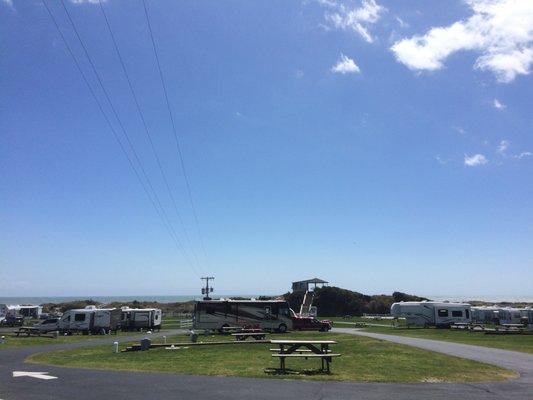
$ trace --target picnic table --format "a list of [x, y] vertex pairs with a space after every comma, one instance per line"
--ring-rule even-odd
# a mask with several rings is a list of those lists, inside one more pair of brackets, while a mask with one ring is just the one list
[[319, 358], [321, 361], [321, 371], [324, 371], [324, 367], [326, 367], [327, 372], [330, 373], [330, 363], [332, 362], [332, 358], [341, 356], [341, 354], [331, 352], [328, 345], [337, 344], [337, 342], [332, 340], [295, 340], [287, 339], [283, 340], [271, 340], [271, 344], [276, 344], [280, 347], [269, 350], [275, 352], [271, 357], [278, 357], [280, 361], [280, 370], [283, 372], [287, 371], [285, 362], [287, 358]]
[[34, 335], [35, 336], [41, 336], [41, 332], [39, 329], [32, 327], [21, 327], [16, 330], [12, 332], [18, 337], [22, 334], [28, 336]]
[[266, 337], [267, 333], [259, 329], [254, 329], [245, 332], [243, 331], [236, 333], [232, 333], [231, 336], [232, 336], [238, 341], [245, 340], [248, 338], [253, 338], [256, 340], [264, 340]]

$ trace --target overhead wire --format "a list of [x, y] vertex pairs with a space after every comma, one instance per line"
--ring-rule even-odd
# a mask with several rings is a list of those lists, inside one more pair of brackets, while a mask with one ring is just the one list
[[136, 93], [121, 53], [104, 6], [103, 5], [102, 0], [98, 0], [100, 8], [106, 24], [106, 26], [112, 41], [114, 49], [121, 65], [122, 71], [126, 80], [145, 133], [158, 167], [175, 212], [183, 231], [185, 239], [198, 266], [202, 271], [202, 267], [188, 234], [186, 226], [184, 222], [172, 190], [169, 184], [168, 179], [163, 167], [147, 123]]
[[[67, 50], [89, 91], [111, 132], [125, 156], [129, 164], [159, 217], [160, 217], [165, 227], [169, 233], [176, 247], [182, 254], [190, 267], [196, 275], [200, 276], [190, 261], [188, 256], [185, 250], [168, 219], [164, 210], [161, 205], [153, 188], [142, 166], [125, 130], [123, 132], [138, 163], [139, 167], [148, 183], [148, 188], [143, 180], [138, 170], [113, 125], [88, 79], [79, 62], [62, 31], [54, 15], [45, 0], [41, 0], [63, 42]], [[69, 14], [62, 0], [61, 0], [68, 16]], [[98, 74], [93, 70], [98, 79]], [[104, 87], [103, 89], [104, 93], [107, 93]], [[152, 191], [150, 193], [149, 186]]]
[[177, 132], [174, 118], [168, 95], [167, 88], [162, 70], [158, 52], [147, 7], [146, 0], [142, 0], [143, 4], [144, 12], [149, 32], [153, 50], [163, 90], [165, 101], [171, 124], [172, 130], [175, 140], [177, 152], [186, 187], [187, 193], [191, 207], [195, 223], [203, 254], [206, 260], [206, 263], [209, 268], [209, 261], [200, 225], [198, 216], [194, 202], [190, 182], [182, 153], [180, 141]]

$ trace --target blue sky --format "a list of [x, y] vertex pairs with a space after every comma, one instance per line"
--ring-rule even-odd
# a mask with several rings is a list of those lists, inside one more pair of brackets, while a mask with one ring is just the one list
[[[290, 289], [290, 281], [318, 276], [335, 285], [367, 293], [390, 293], [395, 290], [422, 294], [525, 295], [533, 294], [533, 117], [533, 6], [520, 0], [425, 1], [281, 1], [183, 2], [146, 0], [206, 253], [205, 258], [180, 165], [141, 0], [106, 0], [103, 4], [186, 230], [179, 223], [111, 41], [98, 1], [64, 0], [67, 8], [163, 206], [188, 255], [179, 251], [115, 140], [41, 1], [0, 0], [0, 269], [3, 295], [197, 294], [202, 274], [214, 275], [218, 293], [280, 293]], [[59, 0], [46, 2], [116, 129], [121, 133]]]

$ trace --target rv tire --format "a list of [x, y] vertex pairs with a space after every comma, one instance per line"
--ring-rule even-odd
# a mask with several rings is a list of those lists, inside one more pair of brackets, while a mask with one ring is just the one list
[[283, 333], [285, 333], [287, 331], [287, 327], [284, 323], [280, 324], [278, 328], [278, 332]]

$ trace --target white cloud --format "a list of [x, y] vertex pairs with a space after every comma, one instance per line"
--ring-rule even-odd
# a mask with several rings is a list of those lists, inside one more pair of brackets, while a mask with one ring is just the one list
[[501, 140], [498, 146], [497, 151], [499, 153], [503, 155], [505, 154], [510, 144], [509, 141], [505, 140]]
[[8, 7], [13, 8], [13, 0], [1, 0], [1, 2], [5, 4]]
[[533, 156], [533, 153], [528, 151], [524, 151], [526, 152], [522, 152], [519, 154], [514, 156], [514, 158], [521, 159], [527, 157]]
[[502, 103], [497, 99], [494, 99], [493, 104], [494, 108], [502, 110], [501, 109], [506, 109], [506, 105]]
[[396, 42], [391, 48], [395, 55], [397, 60], [413, 70], [437, 70], [442, 68], [447, 57], [459, 51], [471, 50], [480, 53], [474, 65], [476, 69], [492, 71], [500, 82], [510, 82], [518, 75], [529, 75], [533, 60], [533, 1], [527, 0], [465, 0], [474, 13], [468, 19], [458, 21], [446, 27], [433, 27], [423, 35], [418, 35]]
[[471, 156], [469, 156], [465, 154], [464, 159], [464, 165], [465, 165], [470, 167], [483, 165], [488, 163], [488, 161], [486, 157], [482, 154], [475, 154]]
[[[373, 38], [369, 31], [368, 25], [375, 24], [380, 18], [382, 12], [386, 11], [385, 8], [377, 4], [375, 0], [362, 0], [360, 8], [349, 8], [342, 4], [335, 4], [336, 11], [325, 15], [326, 20], [335, 28], [346, 30], [352, 30], [359, 34], [364, 40], [370, 43], [373, 42]], [[333, 4], [329, 4], [330, 8]]]
[[343, 54], [341, 54], [341, 57], [337, 63], [331, 68], [331, 72], [336, 73], [344, 74], [351, 73], [360, 73], [360, 69], [357, 65], [353, 59], [351, 59]]

